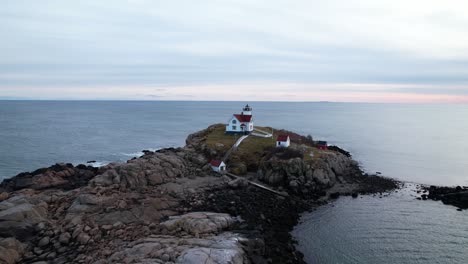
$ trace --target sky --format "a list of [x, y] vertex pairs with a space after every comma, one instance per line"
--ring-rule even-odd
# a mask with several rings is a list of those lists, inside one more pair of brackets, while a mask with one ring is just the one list
[[468, 103], [468, 1], [464, 0], [267, 0], [199, 0], [195, 1], [171, 0], [83, 0], [77, 1], [53, 0], [16, 0], [3, 2], [0, 9], [0, 99], [115, 100], [222, 100], [245, 101], [314, 101], [424, 103]]

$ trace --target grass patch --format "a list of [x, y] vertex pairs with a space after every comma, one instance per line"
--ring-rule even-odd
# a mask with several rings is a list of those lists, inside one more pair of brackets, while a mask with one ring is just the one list
[[[205, 143], [209, 148], [226, 151], [229, 150], [236, 141], [242, 135], [232, 134], [226, 134], [225, 131], [225, 125], [221, 124], [219, 124], [206, 136]], [[218, 147], [217, 144], [223, 144], [224, 146], [222, 147]]]
[[[251, 135], [242, 142], [236, 151], [231, 154], [229, 161], [230, 163], [241, 162], [247, 165], [249, 171], [255, 171], [261, 159], [270, 152], [276, 148], [276, 139], [279, 134], [286, 134], [290, 135], [291, 141], [291, 148], [302, 149], [303, 157], [304, 161], [313, 161], [318, 159], [326, 152], [334, 152], [330, 150], [320, 150], [313, 146], [307, 138], [289, 131], [281, 130], [273, 130], [273, 137], [265, 138]], [[225, 133], [225, 124], [218, 124], [207, 134], [204, 142], [208, 148], [217, 150], [222, 155], [229, 150], [242, 135], [240, 134], [229, 134]], [[271, 127], [262, 127], [256, 126], [257, 129], [271, 133], [272, 129]]]

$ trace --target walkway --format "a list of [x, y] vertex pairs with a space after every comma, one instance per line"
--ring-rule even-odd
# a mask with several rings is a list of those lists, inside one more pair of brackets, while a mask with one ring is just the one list
[[272, 137], [272, 134], [268, 132], [255, 128], [254, 127], [254, 132], [250, 133], [253, 135], [266, 138], [271, 137]]
[[241, 137], [240, 137], [231, 148], [227, 151], [222, 160], [225, 163], [233, 151], [236, 150], [243, 140], [247, 138], [250, 135], [245, 135]]
[[[246, 180], [249, 184], [262, 189], [270, 192], [283, 197], [288, 197], [288, 193], [281, 193], [270, 188], [264, 185], [251, 181], [228, 172], [225, 174], [233, 178], [237, 179], [241, 178]], [[226, 153], [222, 160], [225, 164], [227, 160], [233, 151], [236, 150], [243, 140], [244, 140], [250, 135], [243, 135], [245, 136], [240, 137], [235, 143]], [[256, 132], [252, 132], [251, 135], [253, 135], [263, 137], [272, 137], [272, 134], [256, 129], [253, 130]]]
[[264, 185], [248, 180], [244, 178], [228, 172], [228, 173], [225, 174], [227, 175], [236, 179], [237, 179], [241, 178], [246, 180], [249, 184], [254, 186], [265, 190], [273, 193], [280, 196], [287, 197], [288, 197], [288, 194], [286, 193], [282, 193], [274, 190]]

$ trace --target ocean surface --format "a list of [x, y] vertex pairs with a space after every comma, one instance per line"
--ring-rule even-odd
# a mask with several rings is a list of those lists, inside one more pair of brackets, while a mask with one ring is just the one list
[[[409, 182], [407, 188], [383, 198], [366, 196], [355, 199], [344, 197], [311, 213], [305, 213], [293, 233], [308, 263], [468, 263], [468, 211], [458, 211], [439, 202], [415, 200], [414, 183], [445, 185], [468, 185], [468, 105], [357, 104], [353, 103], [291, 103], [249, 102], [253, 107], [255, 124], [286, 129], [312, 136], [317, 140], [326, 140], [351, 152], [364, 169], [371, 173], [378, 171], [385, 175]], [[11, 177], [20, 172], [33, 170], [59, 162], [85, 163], [94, 160], [93, 165], [97, 166], [116, 161], [124, 161], [142, 154], [141, 150], [183, 146], [187, 135], [215, 123], [225, 123], [231, 114], [239, 112], [245, 103], [241, 102], [155, 102], [75, 101], [0, 101], [0, 179]]]
[[[123, 161], [142, 154], [140, 150], [183, 146], [187, 135], [215, 123], [225, 123], [232, 113], [239, 113], [245, 102], [160, 102], [94, 101], [0, 101], [0, 179], [11, 177], [23, 171], [29, 171], [59, 162], [83, 163], [93, 160], [97, 161], [96, 165], [117, 161]], [[445, 185], [468, 185], [468, 105], [423, 105], [389, 104], [323, 103], [291, 103], [251, 102], [256, 124], [288, 129], [319, 139], [326, 140], [351, 152], [365, 170], [372, 173], [378, 171], [388, 176], [411, 182]]]
[[416, 264], [464, 264], [468, 263], [468, 210], [457, 211], [455, 207], [444, 205], [440, 202], [432, 201], [421, 201], [415, 199], [415, 184], [407, 184], [406, 188], [383, 198], [376, 196], [362, 196], [356, 199], [349, 197], [343, 197], [310, 213], [304, 214], [299, 225], [294, 229], [293, 234], [299, 242], [299, 250], [304, 253], [306, 263], [336, 264], [340, 263], [361, 264]]

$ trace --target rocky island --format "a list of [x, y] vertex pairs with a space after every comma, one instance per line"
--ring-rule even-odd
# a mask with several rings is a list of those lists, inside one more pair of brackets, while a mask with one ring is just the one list
[[[247, 263], [303, 263], [302, 254], [296, 250], [290, 232], [297, 223], [300, 214], [341, 195], [356, 195], [388, 191], [398, 187], [398, 182], [387, 178], [364, 174], [348, 153], [337, 147], [320, 149], [312, 138], [288, 131], [264, 128], [274, 134], [288, 134], [292, 144], [287, 148], [276, 148], [274, 138], [249, 136], [236, 149], [230, 149], [239, 137], [225, 134], [223, 124], [218, 124], [188, 136], [185, 147], [161, 149], [155, 152], [145, 151], [143, 156], [121, 163], [114, 163], [98, 168], [84, 165], [60, 164], [24, 173], [3, 181], [0, 186], [0, 263]], [[209, 160], [226, 158], [228, 174], [213, 172]]]

